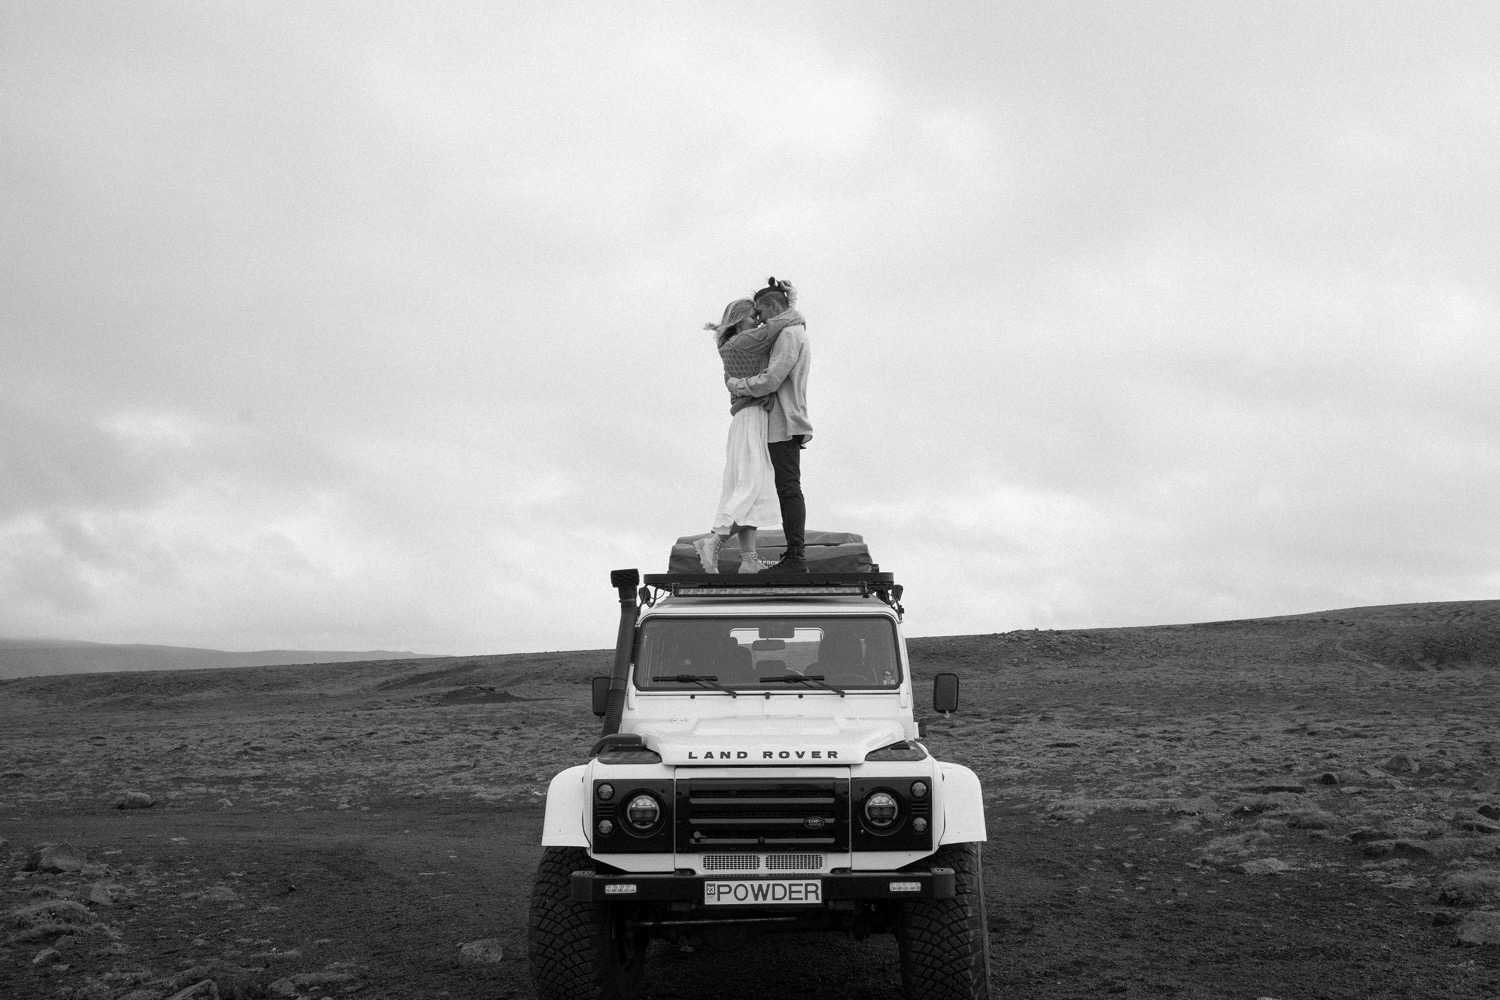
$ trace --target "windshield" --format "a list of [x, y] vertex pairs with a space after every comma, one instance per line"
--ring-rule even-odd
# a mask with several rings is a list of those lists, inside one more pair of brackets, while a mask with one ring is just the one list
[[641, 627], [636, 654], [635, 686], [643, 690], [725, 689], [806, 693], [819, 688], [854, 689], [895, 689], [901, 680], [894, 625], [888, 617], [789, 618], [748, 621], [744, 618], [651, 618]]

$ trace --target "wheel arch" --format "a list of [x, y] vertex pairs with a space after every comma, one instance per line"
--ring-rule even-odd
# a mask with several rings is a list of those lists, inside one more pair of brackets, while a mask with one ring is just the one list
[[557, 774], [550, 782], [546, 799], [542, 845], [550, 847], [589, 847], [586, 829], [590, 802], [585, 785], [589, 765], [576, 765]]
[[957, 764], [942, 762], [940, 766], [943, 783], [942, 797], [943, 827], [939, 845], [986, 841], [987, 837], [982, 789], [979, 779], [969, 768]]

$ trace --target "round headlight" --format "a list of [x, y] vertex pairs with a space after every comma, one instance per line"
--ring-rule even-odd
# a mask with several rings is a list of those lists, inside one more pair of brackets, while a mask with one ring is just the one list
[[608, 801], [612, 799], [614, 795], [614, 788], [608, 783], [602, 783], [597, 786], [596, 793], [598, 797], [601, 801]]
[[610, 819], [601, 819], [597, 825], [597, 829], [600, 834], [607, 836], [613, 832], [614, 825]]
[[871, 794], [865, 799], [864, 813], [867, 820], [873, 827], [882, 828], [890, 826], [897, 818], [899, 806], [895, 797], [888, 792], [878, 791]]
[[912, 822], [912, 829], [918, 834], [926, 832], [928, 827], [928, 823], [926, 819], [922, 817], [915, 817]]
[[928, 785], [923, 781], [918, 780], [912, 783], [910, 790], [913, 797], [917, 799], [922, 799], [926, 797], [928, 793]]
[[661, 805], [652, 795], [642, 793], [631, 798], [625, 809], [626, 818], [632, 827], [641, 831], [649, 830], [657, 824], [661, 815]]

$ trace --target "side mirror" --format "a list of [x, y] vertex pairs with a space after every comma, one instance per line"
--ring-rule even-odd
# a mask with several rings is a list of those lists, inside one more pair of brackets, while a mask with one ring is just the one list
[[934, 710], [945, 715], [957, 711], [959, 698], [959, 678], [957, 674], [951, 673], [940, 673], [934, 676], [933, 689], [933, 706]]
[[592, 713], [599, 717], [605, 716], [608, 710], [609, 690], [611, 678], [607, 676], [597, 676], [592, 678]]

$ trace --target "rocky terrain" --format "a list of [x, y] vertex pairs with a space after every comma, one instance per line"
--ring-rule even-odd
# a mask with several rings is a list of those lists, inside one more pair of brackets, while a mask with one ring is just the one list
[[[1110, 630], [1038, 631], [912, 640], [911, 653], [921, 688], [941, 669], [963, 676], [961, 713], [932, 723], [929, 748], [975, 769], [985, 784], [991, 838], [985, 850], [997, 995], [1020, 997], [1492, 997], [1500, 995], [1500, 601], [1364, 608], [1255, 621]], [[608, 671], [609, 654], [596, 652], [25, 678], [0, 684], [0, 997], [156, 1000], [171, 998], [531, 996], [524, 958], [525, 913], [548, 777], [582, 756], [598, 727], [588, 710], [590, 676]], [[647, 997], [897, 997], [896, 951], [889, 939], [763, 939], [735, 953], [657, 948]]]

